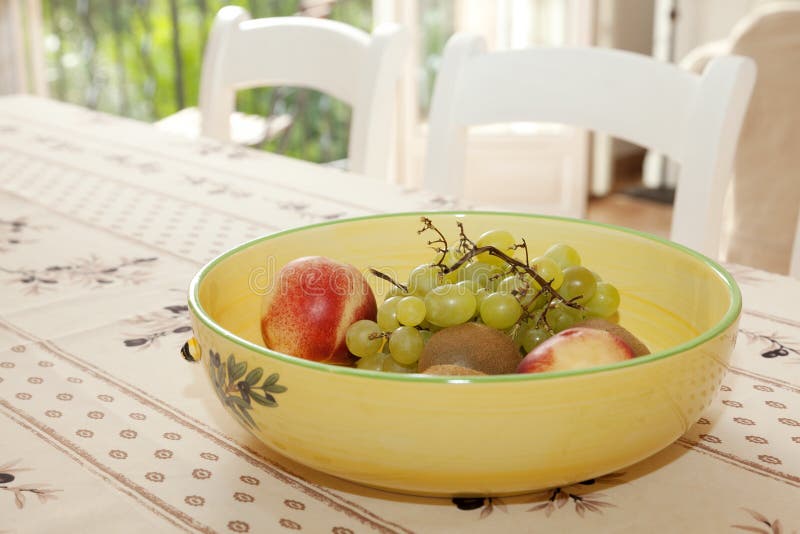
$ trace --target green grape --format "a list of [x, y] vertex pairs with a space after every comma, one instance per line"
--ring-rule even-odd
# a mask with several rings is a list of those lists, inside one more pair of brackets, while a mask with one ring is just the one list
[[426, 308], [423, 300], [416, 296], [408, 296], [400, 299], [396, 305], [396, 319], [401, 325], [412, 326], [417, 326], [425, 319], [426, 313]]
[[620, 301], [620, 296], [616, 287], [609, 283], [600, 281], [596, 285], [595, 295], [584, 304], [584, 308], [589, 315], [607, 318], [613, 315], [617, 311]]
[[408, 286], [409, 294], [411, 294], [422, 297], [432, 289], [440, 284], [442, 280], [442, 274], [440, 269], [434, 265], [424, 264], [418, 266], [412, 270], [409, 276]]
[[479, 286], [470, 280], [463, 280], [455, 284], [459, 292], [470, 293], [475, 297], [475, 309], [471, 318], [472, 319], [478, 315], [479, 309], [480, 304], [478, 300], [477, 293], [481, 291], [485, 291], [485, 289]]
[[567, 300], [572, 300], [573, 298], [580, 297], [576, 302], [581, 303], [585, 303], [593, 297], [596, 291], [597, 283], [591, 271], [585, 267], [577, 266], [572, 266], [563, 270], [564, 279], [562, 284], [559, 289], [559, 293]]
[[408, 295], [409, 294], [396, 286], [392, 286], [388, 291], [384, 299], [385, 300], [396, 296], [403, 297]]
[[517, 299], [523, 307], [529, 306], [537, 293], [541, 288], [537, 282], [528, 275], [516, 274], [511, 274], [502, 279], [495, 288], [495, 292], [511, 294], [516, 294]]
[[382, 371], [385, 361], [391, 359], [388, 354], [379, 352], [371, 356], [362, 358], [356, 363], [356, 367], [360, 369], [376, 371]]
[[425, 329], [421, 329], [423, 330], [418, 330], [423, 340], [423, 343], [426, 344], [434, 333], [433, 331]]
[[493, 279], [502, 274], [502, 269], [495, 265], [490, 265], [487, 263], [475, 261], [462, 268], [465, 280], [470, 280], [475, 284], [481, 287], [487, 287], [492, 283]]
[[510, 274], [502, 278], [496, 286], [494, 291], [499, 292], [511, 293], [516, 290], [517, 293], [530, 292], [536, 292], [541, 288], [539, 285], [533, 278], [526, 274], [514, 273], [516, 274]]
[[585, 314], [583, 311], [560, 304], [548, 310], [546, 315], [548, 323], [555, 332], [559, 332], [571, 327], [585, 318]]
[[395, 296], [387, 299], [378, 307], [377, 314], [377, 324], [383, 332], [387, 332], [391, 331], [400, 326], [396, 316], [396, 311], [397, 303], [404, 297]]
[[408, 366], [417, 362], [422, 352], [424, 345], [424, 341], [422, 336], [416, 328], [409, 326], [401, 326], [392, 332], [389, 339], [389, 350], [392, 358], [399, 364]]
[[545, 329], [537, 327], [535, 323], [526, 323], [519, 328], [515, 334], [515, 341], [522, 349], [526, 354], [528, 353], [541, 343], [541, 342], [550, 337], [550, 335]]
[[500, 330], [504, 330], [513, 326], [520, 317], [522, 313], [522, 307], [514, 296], [507, 293], [494, 292], [488, 295], [482, 300], [480, 311], [480, 317], [484, 324]]
[[[430, 323], [427, 319], [424, 319], [418, 326], [419, 328], [433, 332], [439, 331], [437, 330], [441, 327], [439, 327]], [[426, 317], [427, 315], [427, 310], [426, 312]]]
[[359, 320], [349, 326], [346, 332], [345, 342], [348, 349], [352, 354], [360, 358], [371, 356], [377, 353], [381, 348], [385, 339], [381, 336], [382, 332], [378, 324], [370, 320]]
[[581, 265], [581, 259], [579, 253], [572, 247], [564, 243], [557, 243], [548, 248], [544, 255], [555, 261], [560, 266], [562, 270], [568, 267]]
[[[491, 246], [505, 253], [509, 256], [513, 256], [514, 252], [515, 239], [510, 232], [503, 230], [489, 230], [481, 235], [476, 242], [477, 247]], [[506, 264], [504, 260], [488, 253], [482, 253], [475, 258], [481, 262], [497, 266], [505, 266]]]
[[485, 298], [493, 293], [484, 287], [479, 287], [475, 294], [475, 304], [479, 309], [482, 303]]
[[475, 310], [473, 313], [473, 318], [478, 314], [480, 303], [478, 296], [479, 293], [485, 293], [486, 289], [480, 286], [476, 283], [471, 280], [462, 280], [455, 285], [462, 292], [467, 292], [471, 293], [476, 299], [476, 303]]
[[528, 286], [523, 278], [517, 275], [513, 274], [505, 277], [500, 280], [495, 289], [496, 292], [500, 292], [510, 294], [514, 291], [518, 292], [527, 290]]
[[480, 306], [487, 296], [492, 292], [485, 288], [481, 287], [475, 292], [476, 306], [476, 310], [472, 317], [476, 317], [480, 315]]
[[541, 293], [536, 298], [531, 301], [533, 302], [526, 303], [525, 308], [529, 313], [531, 313], [537, 310], [542, 311], [549, 302], [551, 298], [549, 293]]
[[553, 259], [547, 256], [540, 256], [530, 261], [530, 267], [540, 276], [546, 281], [549, 282], [551, 287], [557, 290], [562, 285], [564, 277], [561, 266]]
[[473, 281], [471, 280], [463, 280], [454, 284], [458, 287], [460, 291], [470, 292], [474, 294], [476, 291], [482, 287]]
[[387, 355], [383, 362], [382, 366], [380, 370], [384, 372], [399, 373], [408, 374], [417, 372], [417, 367], [416, 363], [409, 365], [403, 365], [399, 363], [391, 357]]
[[475, 297], [471, 291], [466, 291], [455, 284], [444, 284], [433, 289], [425, 295], [424, 301], [427, 312], [426, 318], [431, 324], [442, 327], [454, 326], [465, 322], [471, 319], [475, 311], [476, 305]]

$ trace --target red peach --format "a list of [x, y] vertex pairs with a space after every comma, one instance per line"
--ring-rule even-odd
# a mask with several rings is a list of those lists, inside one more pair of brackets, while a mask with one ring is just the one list
[[356, 321], [363, 319], [375, 320], [377, 307], [374, 295], [366, 279], [354, 266], [324, 257], [315, 256], [299, 258], [286, 264], [279, 272], [272, 290], [263, 296], [261, 314], [261, 331], [263, 340], [268, 348], [305, 359], [336, 364], [347, 364], [353, 361], [344, 341], [347, 328]]
[[598, 366], [626, 360], [634, 357], [634, 353], [630, 346], [619, 337], [606, 331], [592, 328], [574, 327], [565, 330], [546, 340], [532, 350], [520, 363], [517, 368], [517, 373], [532, 373], [569, 370]]

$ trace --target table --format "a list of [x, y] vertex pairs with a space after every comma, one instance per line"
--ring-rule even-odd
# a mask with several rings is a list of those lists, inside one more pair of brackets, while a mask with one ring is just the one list
[[360, 532], [718, 532], [722, 531], [795, 532], [800, 525], [800, 281], [737, 265], [727, 265], [743, 289], [744, 305], [737, 345], [723, 385], [711, 408], [677, 442], [644, 462], [586, 483], [513, 497], [457, 500], [407, 497], [365, 488], [309, 470], [260, 445], [221, 410], [200, 367], [183, 363], [177, 352], [190, 335], [186, 296], [188, 281], [205, 262], [236, 243], [276, 230], [330, 219], [383, 212], [453, 207], [449, 200], [377, 182], [336, 170], [207, 140], [191, 141], [158, 132], [152, 126], [43, 99], [17, 96], [0, 98], [0, 532], [279, 532], [296, 530], [342, 534]]

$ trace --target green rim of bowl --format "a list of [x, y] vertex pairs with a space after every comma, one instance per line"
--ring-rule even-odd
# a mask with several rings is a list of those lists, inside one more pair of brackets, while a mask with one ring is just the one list
[[[410, 382], [455, 383], [459, 384], [528, 381], [587, 375], [646, 364], [650, 362], [667, 358], [694, 348], [718, 336], [734, 322], [740, 314], [742, 303], [741, 292], [732, 275], [717, 262], [687, 247], [648, 233], [614, 225], [565, 217], [497, 211], [482, 211], [463, 210], [459, 211], [433, 211], [399, 212], [347, 218], [307, 225], [269, 234], [241, 244], [223, 253], [205, 265], [192, 279], [189, 289], [189, 307], [199, 321], [211, 330], [235, 344], [263, 356], [310, 369], [358, 378]], [[665, 350], [622, 362], [582, 369], [539, 373], [480, 376], [442, 376], [418, 374], [406, 374], [361, 370], [353, 367], [339, 366], [312, 361], [277, 352], [246, 340], [221, 327], [207, 315], [199, 302], [199, 286], [206, 275], [219, 263], [240, 251], [263, 241], [309, 229], [360, 221], [389, 218], [433, 216], [484, 216], [521, 217], [533, 219], [554, 220], [603, 228], [633, 235], [662, 244], [694, 257], [704, 263], [724, 281], [729, 290], [731, 304], [721, 320], [711, 328], [692, 340]]]

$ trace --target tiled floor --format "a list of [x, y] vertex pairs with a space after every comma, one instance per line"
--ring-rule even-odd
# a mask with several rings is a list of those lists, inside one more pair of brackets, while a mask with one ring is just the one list
[[649, 200], [635, 198], [619, 192], [615, 192], [605, 197], [590, 199], [587, 211], [587, 219], [594, 221], [608, 223], [627, 227], [668, 238], [671, 222], [672, 206]]
[[640, 172], [641, 166], [639, 161], [627, 162], [618, 170], [613, 181], [612, 192], [604, 197], [594, 197], [590, 198], [587, 209], [587, 219], [631, 228], [663, 237], [668, 238], [671, 225], [672, 205], [647, 199], [639, 198], [627, 194], [624, 192], [642, 185]]

